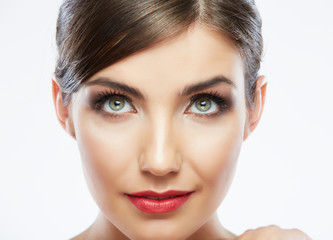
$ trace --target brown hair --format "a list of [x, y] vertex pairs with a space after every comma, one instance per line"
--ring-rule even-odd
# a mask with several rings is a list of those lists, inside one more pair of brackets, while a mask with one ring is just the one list
[[82, 83], [86, 81], [96, 73], [114, 63], [134, 53], [145, 49], [155, 44], [186, 30], [190, 25], [197, 21], [214, 28], [229, 36], [236, 46], [243, 59], [244, 67], [247, 102], [251, 106], [254, 99], [256, 83], [260, 66], [263, 44], [261, 32], [261, 19], [253, 0], [116, 0], [65, 0], [60, 9], [57, 24], [56, 42], [58, 49], [58, 59], [55, 71], [55, 75], [61, 87], [64, 102], [69, 103], [72, 93], [78, 91]]

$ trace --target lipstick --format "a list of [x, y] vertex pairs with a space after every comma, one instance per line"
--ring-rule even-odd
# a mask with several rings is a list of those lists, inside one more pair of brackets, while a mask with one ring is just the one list
[[179, 191], [172, 190], [161, 193], [150, 191], [145, 191], [128, 194], [126, 194], [131, 202], [136, 207], [140, 210], [147, 213], [166, 213], [171, 212], [181, 207], [189, 198], [193, 192], [189, 191]]

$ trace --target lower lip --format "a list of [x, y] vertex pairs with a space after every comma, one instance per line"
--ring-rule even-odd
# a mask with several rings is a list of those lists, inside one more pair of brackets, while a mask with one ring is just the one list
[[150, 199], [148, 198], [136, 196], [129, 196], [128, 194], [128, 197], [135, 207], [136, 207], [140, 210], [147, 213], [168, 213], [173, 211], [179, 208], [188, 200], [192, 193], [188, 193], [190, 194], [187, 194], [161, 200]]

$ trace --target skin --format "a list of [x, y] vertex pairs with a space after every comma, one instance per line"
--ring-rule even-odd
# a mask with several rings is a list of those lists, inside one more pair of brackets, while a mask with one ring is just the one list
[[[226, 194], [231, 183], [242, 143], [256, 127], [260, 119], [265, 99], [266, 85], [263, 77], [259, 78], [257, 84], [255, 108], [248, 108], [245, 100], [243, 62], [235, 46], [223, 35], [204, 26], [196, 24], [181, 34], [126, 58], [95, 74], [73, 97], [69, 105], [64, 105], [61, 98], [61, 91], [57, 81], [53, 79], [53, 96], [58, 119], [66, 131], [77, 141], [82, 160], [85, 177], [90, 191], [100, 209], [100, 213], [92, 226], [74, 239], [235, 239], [243, 240], [254, 239], [266, 239], [267, 233], [273, 227], [249, 231], [238, 237], [223, 228], [216, 215], [216, 211]], [[171, 190], [179, 190], [194, 191], [188, 201], [177, 210], [162, 214], [145, 213], [137, 209], [128, 199], [125, 194], [145, 190], [160, 192]], [[98, 110], [94, 101], [99, 94], [112, 89], [105, 84], [97, 84], [100, 79], [125, 84], [142, 92], [142, 99], [128, 92], [120, 91], [131, 99], [126, 105], [124, 112], [110, 115], [108, 105], [102, 105]], [[211, 115], [206, 112], [200, 112], [189, 98], [199, 94], [212, 92], [220, 94], [226, 101], [220, 114], [216, 114], [221, 109], [211, 101], [214, 110]], [[217, 76], [229, 79], [231, 83], [221, 82], [183, 96], [179, 95], [186, 87], [209, 80]], [[274, 228], [272, 239], [304, 239], [302, 233], [289, 231], [284, 238], [282, 229]]]

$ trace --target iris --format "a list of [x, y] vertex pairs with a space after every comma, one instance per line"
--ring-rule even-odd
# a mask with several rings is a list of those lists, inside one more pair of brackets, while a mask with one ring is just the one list
[[199, 99], [197, 102], [196, 100], [196, 105], [195, 103], [197, 109], [202, 112], [204, 112], [208, 111], [211, 107], [211, 101], [206, 98], [203, 98]]

